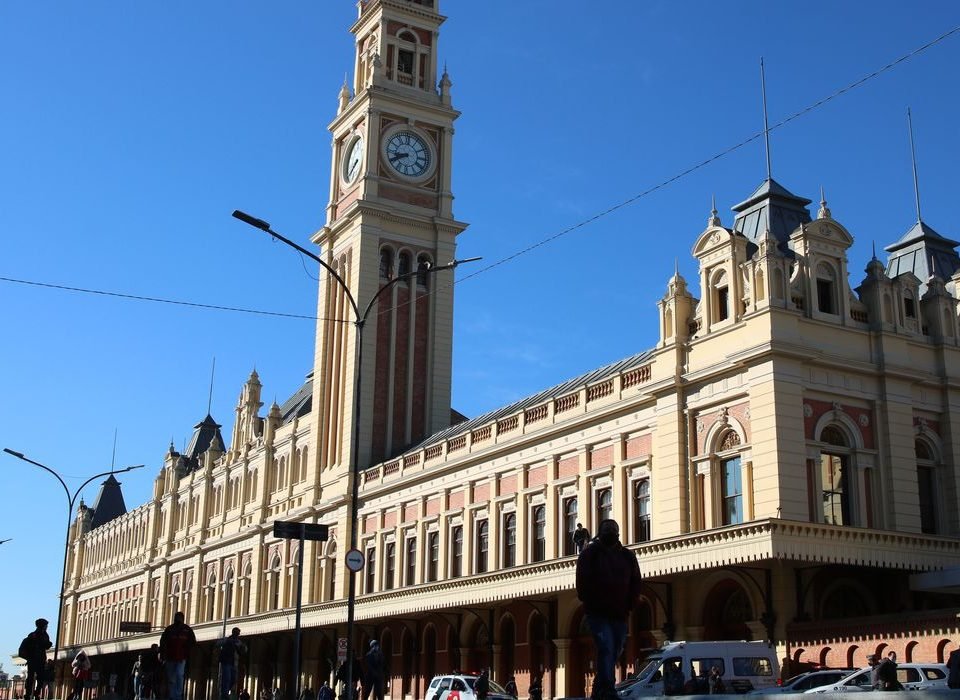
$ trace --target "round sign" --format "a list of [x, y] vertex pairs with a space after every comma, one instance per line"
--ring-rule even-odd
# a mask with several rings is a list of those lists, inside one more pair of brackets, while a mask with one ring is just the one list
[[345, 563], [348, 569], [353, 572], [359, 572], [364, 567], [365, 561], [364, 556], [360, 550], [356, 549], [350, 549], [345, 556]]

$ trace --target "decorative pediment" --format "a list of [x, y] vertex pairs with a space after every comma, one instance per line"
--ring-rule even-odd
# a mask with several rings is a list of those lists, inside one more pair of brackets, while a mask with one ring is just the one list
[[838, 245], [844, 248], [849, 248], [853, 243], [853, 238], [846, 228], [833, 219], [824, 218], [815, 220], [798, 227], [791, 235], [791, 239], [796, 239], [804, 236], [808, 239], [816, 239], [834, 245]]
[[726, 246], [730, 246], [739, 234], [720, 226], [710, 226], [698, 238], [691, 253], [696, 257], [698, 257]]

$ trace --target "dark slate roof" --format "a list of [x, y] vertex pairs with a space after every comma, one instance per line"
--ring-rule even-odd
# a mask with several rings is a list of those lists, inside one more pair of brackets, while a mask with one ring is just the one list
[[311, 371], [307, 376], [303, 385], [279, 407], [282, 418], [282, 424], [286, 424], [290, 422], [295, 418], [303, 416], [311, 412], [312, 406], [313, 382], [313, 374]]
[[921, 282], [921, 293], [925, 292], [927, 280], [934, 274], [947, 281], [960, 267], [960, 257], [954, 248], [960, 243], [942, 236], [922, 221], [918, 221], [895, 243], [885, 248], [890, 254], [886, 267], [887, 275], [892, 278], [907, 273], [913, 273]]
[[449, 427], [430, 436], [417, 445], [411, 447], [406, 451], [415, 451], [430, 445], [473, 430], [506, 416], [512, 415], [532, 406], [542, 404], [550, 398], [565, 395], [583, 386], [595, 383], [610, 376], [624, 372], [646, 363], [654, 351], [648, 350], [583, 374], [509, 405]]
[[91, 523], [91, 529], [96, 528], [126, 513], [126, 507], [119, 483], [112, 474], [102, 483], [100, 490], [92, 507], [93, 515]]
[[810, 204], [811, 200], [794, 195], [773, 179], [766, 179], [746, 200], [731, 208], [736, 213], [734, 229], [749, 239], [754, 245], [758, 245], [767, 229], [777, 239], [780, 250], [787, 254], [791, 254], [787, 245], [791, 233], [802, 224], [811, 222], [811, 217], [806, 207]]
[[203, 421], [194, 426], [194, 432], [186, 451], [186, 457], [195, 463], [199, 463], [199, 457], [207, 451], [212, 443], [219, 452], [225, 452], [225, 445], [220, 430], [221, 426], [217, 424], [210, 414], [207, 414]]

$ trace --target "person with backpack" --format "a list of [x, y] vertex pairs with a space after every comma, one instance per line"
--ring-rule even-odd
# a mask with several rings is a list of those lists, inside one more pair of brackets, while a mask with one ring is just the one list
[[71, 664], [71, 669], [74, 680], [73, 688], [70, 696], [71, 700], [80, 700], [82, 697], [83, 689], [87, 681], [91, 679], [92, 675], [92, 664], [88, 656], [82, 648], [78, 652]]
[[186, 663], [191, 650], [196, 644], [196, 639], [192, 628], [184, 622], [184, 613], [179, 611], [175, 613], [173, 624], [167, 626], [161, 636], [159, 647], [160, 657], [165, 667], [168, 683], [168, 692], [170, 700], [182, 700]]
[[489, 677], [487, 669], [483, 669], [477, 678], [474, 685], [474, 692], [477, 700], [486, 700], [489, 690]]
[[234, 627], [231, 631], [231, 635], [218, 642], [220, 671], [220, 700], [228, 700], [237, 680], [237, 670], [241, 654], [246, 653], [246, 646], [240, 639], [240, 628]]
[[40, 618], [35, 621], [35, 630], [26, 636], [22, 641], [18, 650], [18, 655], [26, 661], [27, 667], [27, 673], [25, 681], [25, 695], [27, 699], [39, 700], [44, 683], [44, 679], [46, 664], [46, 652], [53, 645], [47, 632], [48, 622], [45, 618]]

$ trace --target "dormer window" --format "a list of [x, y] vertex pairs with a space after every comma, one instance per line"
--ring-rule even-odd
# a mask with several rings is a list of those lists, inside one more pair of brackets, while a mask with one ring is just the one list
[[904, 311], [905, 317], [911, 319], [916, 318], [916, 309], [915, 302], [911, 294], [907, 293], [904, 297]]
[[414, 63], [414, 53], [411, 51], [400, 49], [398, 52], [397, 69], [398, 73], [407, 76], [412, 76]]
[[713, 318], [715, 323], [724, 321], [729, 318], [730, 312], [730, 300], [729, 285], [726, 273], [721, 270], [713, 277], [713, 297], [714, 301]]
[[817, 269], [816, 289], [817, 291], [817, 308], [819, 312], [834, 315], [838, 314], [838, 306], [836, 300], [836, 286], [834, 273], [832, 268], [828, 265], [824, 264], [820, 264]]

